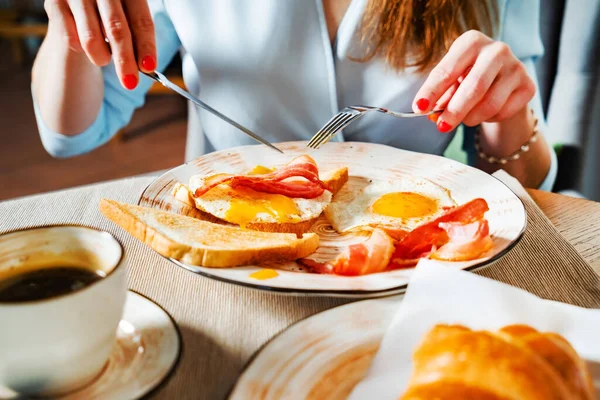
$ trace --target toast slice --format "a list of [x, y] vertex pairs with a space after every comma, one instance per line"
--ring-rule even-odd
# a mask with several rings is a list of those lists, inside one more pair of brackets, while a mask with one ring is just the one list
[[319, 237], [313, 233], [308, 233], [299, 238], [295, 235], [283, 233], [266, 233], [213, 223], [186, 216], [166, 212], [151, 208], [127, 204], [107, 199], [102, 199], [99, 206], [101, 213], [135, 237], [149, 246], [161, 255], [178, 260], [191, 265], [210, 267], [230, 267], [246, 265], [291, 261], [306, 257], [316, 251], [319, 244]]
[[340, 190], [349, 179], [348, 168], [346, 167], [342, 167], [337, 169], [322, 172], [320, 178], [334, 195]]
[[[252, 230], [264, 232], [294, 233], [299, 237], [310, 230], [318, 218], [313, 218], [309, 220], [292, 223], [248, 223], [247, 228]], [[189, 215], [203, 220], [221, 224], [232, 225], [228, 222], [214, 216], [196, 207], [193, 195], [187, 185], [177, 183], [173, 188], [172, 193], [175, 198], [193, 208], [193, 211], [190, 210]], [[339, 191], [348, 180], [348, 167], [343, 167], [338, 169], [327, 171], [321, 173], [321, 179], [327, 186], [334, 196]]]

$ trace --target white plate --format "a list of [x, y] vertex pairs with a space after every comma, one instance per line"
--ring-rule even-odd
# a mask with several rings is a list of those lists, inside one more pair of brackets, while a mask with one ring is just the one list
[[[497, 179], [482, 171], [443, 157], [411, 152], [377, 144], [331, 142], [316, 151], [307, 149], [304, 142], [277, 144], [286, 154], [282, 155], [264, 146], [246, 146], [208, 154], [167, 172], [150, 184], [142, 194], [138, 204], [186, 215], [193, 215], [195, 211], [172, 196], [172, 188], [178, 182], [186, 183], [193, 174], [234, 173], [244, 173], [257, 165], [282, 166], [296, 156], [309, 153], [317, 162], [322, 171], [348, 166], [350, 176], [364, 177], [372, 179], [400, 179], [404, 176], [413, 176], [428, 179], [449, 190], [454, 200], [460, 205], [480, 196], [487, 201], [490, 209], [486, 214], [494, 244], [493, 249], [483, 258], [466, 262], [446, 263], [456, 268], [474, 269], [487, 265], [501, 257], [521, 238], [526, 226], [526, 214], [522, 202], [507, 186]], [[188, 265], [172, 260], [178, 265], [193, 272], [220, 280], [245, 286], [280, 292], [298, 294], [352, 297], [376, 297], [404, 292], [413, 269], [404, 269], [356, 277], [347, 277], [306, 273], [294, 262], [277, 265], [279, 276], [266, 280], [251, 279], [251, 274], [266, 267], [257, 265], [233, 268], [208, 268]], [[323, 216], [311, 229], [320, 235], [321, 243], [316, 255], [335, 254], [340, 247], [365, 238], [348, 235], [341, 236], [333, 231]]]
[[[366, 300], [337, 307], [320, 313], [296, 323], [266, 344], [247, 365], [230, 394], [229, 400], [259, 400], [302, 399], [309, 400], [326, 399], [331, 400], [346, 399], [352, 390], [364, 377], [392, 320], [398, 311], [401, 299], [400, 295], [384, 299]], [[595, 382], [596, 395], [600, 397], [600, 363], [588, 362], [590, 372]]]
[[229, 400], [247, 400], [258, 399], [265, 400], [288, 399], [346, 399], [356, 384], [362, 379], [378, 349], [381, 341], [397, 310], [400, 300], [399, 295], [385, 299], [365, 300], [337, 307], [320, 313], [296, 323], [266, 344], [248, 364], [231, 392]]

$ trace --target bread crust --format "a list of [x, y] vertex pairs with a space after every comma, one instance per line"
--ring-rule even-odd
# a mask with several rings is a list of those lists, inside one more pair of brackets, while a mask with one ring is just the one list
[[113, 200], [102, 199], [98, 208], [104, 215], [135, 237], [149, 246], [163, 256], [175, 259], [191, 265], [210, 267], [229, 267], [277, 262], [293, 261], [310, 255], [318, 248], [319, 242], [318, 234], [308, 233], [299, 238], [291, 234], [279, 233], [265, 233], [214, 223], [150, 208], [121, 203]]

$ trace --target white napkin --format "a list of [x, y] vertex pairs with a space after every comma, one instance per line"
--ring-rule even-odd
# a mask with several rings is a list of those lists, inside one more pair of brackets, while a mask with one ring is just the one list
[[551, 331], [561, 334], [571, 343], [578, 353], [592, 365], [594, 370], [598, 370], [600, 359], [600, 310], [593, 310], [541, 299], [523, 290], [467, 272], [443, 266], [427, 260], [422, 260], [412, 277], [406, 293], [366, 376], [355, 388], [348, 399], [355, 400], [360, 399], [397, 400], [406, 388], [412, 369], [412, 355], [426, 333], [437, 323], [461, 324], [475, 330], [483, 329], [494, 330], [509, 324], [521, 323], [529, 325], [541, 331]]

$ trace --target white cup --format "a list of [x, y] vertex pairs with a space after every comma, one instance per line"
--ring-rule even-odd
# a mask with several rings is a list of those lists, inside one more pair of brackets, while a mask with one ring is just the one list
[[73, 226], [54, 226], [28, 229], [0, 235], [0, 280], [18, 273], [54, 266], [85, 266], [103, 272], [106, 276], [76, 291], [54, 297], [38, 300], [18, 302], [0, 302], [0, 398], [28, 395], [54, 396], [72, 391], [85, 386], [99, 376], [106, 364], [116, 339], [117, 327], [122, 315], [127, 292], [126, 269], [124, 264], [122, 247], [112, 235], [92, 228]]

